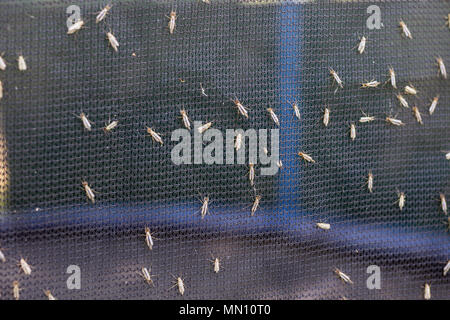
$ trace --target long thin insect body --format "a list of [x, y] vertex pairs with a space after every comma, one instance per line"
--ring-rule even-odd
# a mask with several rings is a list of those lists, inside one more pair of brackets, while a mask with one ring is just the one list
[[447, 152], [445, 155], [446, 160], [450, 160], [450, 152]]
[[106, 16], [110, 9], [111, 9], [112, 5], [108, 4], [100, 11], [96, 17], [96, 23], [98, 23], [102, 21]]
[[401, 120], [394, 118], [390, 117], [386, 117], [386, 121], [391, 124], [397, 126], [401, 126], [405, 125]]
[[360, 117], [359, 122], [362, 123], [367, 123], [375, 120], [377, 119], [373, 116], [371, 116], [367, 115], [363, 112], [362, 111], [363, 115], [364, 116]]
[[277, 166], [281, 169], [283, 166], [282, 160], [280, 158], [277, 163]]
[[27, 70], [27, 66], [24, 58], [23, 55], [19, 55], [18, 58], [18, 69], [21, 71], [25, 71]]
[[368, 189], [371, 194], [373, 191], [373, 185], [374, 179], [373, 175], [371, 171], [369, 171], [367, 185], [368, 185]]
[[147, 132], [152, 138], [152, 140], [163, 145], [163, 141], [159, 133], [155, 132], [152, 128], [148, 127], [147, 128]]
[[255, 175], [255, 171], [254, 164], [253, 163], [249, 163], [249, 177], [250, 185], [253, 186], [254, 184]]
[[3, 97], [3, 85], [1, 81], [0, 82], [0, 99], [4, 98]]
[[84, 25], [84, 21], [82, 20], [78, 20], [78, 21], [71, 25], [68, 29], [67, 34], [73, 34], [80, 30], [83, 26]]
[[402, 211], [405, 205], [406, 197], [404, 192], [397, 192], [399, 199], [397, 200], [400, 211]]
[[248, 119], [249, 115], [248, 116], [248, 111], [237, 98], [233, 99], [235, 100], [231, 99], [235, 105], [238, 110], [239, 113], [243, 116]]
[[447, 21], [446, 22], [445, 25], [449, 27], [450, 30], [450, 12], [448, 15], [443, 18]]
[[306, 161], [306, 162], [315, 163], [315, 160], [309, 155], [303, 152], [298, 152], [298, 155]]
[[325, 108], [324, 111], [323, 119], [323, 123], [325, 126], [326, 127], [328, 126], [330, 117], [330, 112], [329, 108]]
[[260, 201], [262, 197], [263, 196], [258, 195], [256, 196], [255, 197], [255, 198], [254, 202], [252, 206], [251, 212], [251, 216], [253, 216], [257, 210], [259, 206]]
[[434, 112], [438, 103], [439, 97], [440, 96], [435, 96], [437, 97], [434, 97], [429, 108], [429, 113], [431, 116]]
[[295, 101], [292, 105], [292, 106], [294, 110], [294, 114], [300, 121], [301, 117], [301, 116], [299, 108], [297, 102]]
[[329, 68], [329, 71], [334, 80], [337, 84], [339, 87], [343, 88], [343, 83], [339, 76], [338, 75], [336, 71], [331, 68]]
[[277, 116], [272, 108], [267, 108], [267, 110], [269, 113], [271, 118], [278, 127], [280, 125], [279, 120]]
[[4, 71], [5, 70], [7, 66], [6, 67], [6, 63], [3, 57], [1, 55], [0, 58], [0, 70]]
[[145, 240], [147, 245], [150, 251], [151, 250], [152, 250], [154, 243], [152, 236], [152, 235], [149, 228], [147, 227], [145, 227]]
[[20, 296], [20, 292], [19, 283], [18, 281], [13, 281], [13, 296], [15, 300], [19, 300]]
[[413, 95], [417, 95], [417, 90], [411, 85], [407, 85], [406, 87], [405, 85], [404, 91], [406, 94]]
[[198, 127], [197, 129], [200, 134], [202, 134], [212, 126], [213, 122], [209, 122], [203, 125]]
[[363, 36], [361, 39], [357, 49], [360, 54], [362, 54], [364, 52], [366, 45], [366, 38]]
[[185, 287], [183, 279], [180, 277], [176, 277], [172, 276], [175, 278], [175, 285], [170, 288], [177, 287], [180, 294], [183, 295], [184, 295], [185, 291]]
[[141, 271], [141, 275], [148, 284], [154, 286], [154, 285], [151, 273], [151, 269], [150, 267], [150, 272], [146, 267], [142, 267]]
[[217, 256], [216, 258], [213, 259], [215, 260], [209, 260], [212, 262], [213, 266], [213, 270], [216, 274], [217, 273], [220, 271], [220, 260]]
[[394, 69], [391, 66], [389, 69], [389, 75], [391, 86], [396, 89], [397, 89], [396, 81], [396, 77]]
[[81, 119], [83, 126], [86, 130], [91, 131], [92, 127], [92, 126], [85, 113], [82, 112], [79, 116], [76, 116]]
[[51, 290], [45, 290], [44, 293], [47, 297], [49, 301], [50, 300], [52, 301], [57, 300], [52, 294], [50, 291]]
[[446, 216], [448, 212], [446, 199], [445, 194], [441, 193], [440, 195], [440, 199], [442, 211], [443, 211]]
[[235, 149], [238, 150], [241, 148], [242, 142], [242, 134], [240, 133], [239, 132], [236, 136], [234, 146]]
[[444, 267], [443, 270], [443, 276], [446, 276], [447, 274], [450, 270], [450, 259]]
[[209, 211], [208, 207], [209, 203], [209, 197], [207, 196], [203, 198], [201, 210], [201, 219], [203, 219]]
[[82, 185], [85, 191], [87, 198], [93, 203], [95, 203], [95, 195], [93, 190], [91, 189], [86, 181], [84, 181], [83, 180]]
[[176, 22], [177, 16], [176, 12], [173, 10], [170, 12], [169, 21], [168, 25], [170, 34], [173, 34], [176, 26]]
[[401, 20], [399, 23], [400, 26], [402, 30], [403, 35], [407, 38], [412, 39], [412, 35], [410, 31], [405, 22]]
[[414, 115], [416, 119], [419, 124], [423, 125], [422, 117], [420, 112], [417, 106], [414, 106], [412, 109]]
[[436, 58], [437, 64], [438, 62], [439, 70], [439, 71], [441, 75], [444, 79], [447, 79], [447, 74], [445, 65], [442, 58], [441, 57], [437, 57], [439, 58]]
[[208, 97], [208, 96], [205, 91], [205, 90], [202, 85], [202, 83], [200, 83], [201, 92], [203, 96]]
[[353, 284], [353, 283], [349, 276], [344, 273], [337, 268], [334, 271], [339, 277], [342, 281], [349, 284]]
[[321, 229], [324, 230], [330, 230], [331, 226], [330, 224], [326, 223], [318, 222], [320, 223], [316, 223], [316, 226]]
[[371, 80], [371, 81], [363, 83], [361, 85], [362, 88], [374, 88], [379, 86], [380, 84], [381, 83], [375, 80]]
[[24, 260], [26, 259], [21, 258], [19, 262], [19, 264], [21, 268], [25, 275], [30, 275], [32, 271], [31, 268], [31, 266]]
[[117, 122], [116, 120], [111, 122], [103, 128], [104, 132], [106, 133], [110, 132], [117, 127], [118, 123], [118, 120]]
[[119, 43], [116, 38], [112, 33], [113, 32], [109, 32], [105, 35], [107, 35], [107, 39], [108, 39], [111, 46], [114, 50], [114, 51], [118, 52]]
[[191, 126], [189, 118], [185, 109], [183, 109], [179, 111], [181, 112], [180, 113], [182, 117], [183, 125], [184, 125], [186, 129], [191, 130]]
[[431, 288], [429, 284], [427, 283], [425, 283], [424, 288], [424, 299], [426, 300], [430, 300], [431, 298]]
[[407, 100], [400, 94], [397, 94], [397, 98], [399, 101], [401, 105], [402, 106], [406, 108], [410, 108], [409, 107]]
[[350, 126], [350, 137], [352, 141], [355, 140], [356, 136], [356, 127], [354, 123], [351, 123]]
[[0, 262], [1, 260], [4, 264], [6, 261], [6, 259], [4, 254], [0, 249]]

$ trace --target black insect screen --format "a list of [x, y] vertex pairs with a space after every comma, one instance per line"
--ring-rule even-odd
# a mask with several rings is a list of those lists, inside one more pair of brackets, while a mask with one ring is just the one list
[[[442, 270], [450, 257], [450, 244], [439, 194], [449, 195], [450, 162], [445, 157], [450, 150], [449, 82], [438, 72], [437, 57], [450, 66], [450, 31], [443, 18], [450, 12], [449, 1], [298, 1], [114, 1], [105, 19], [96, 24], [96, 14], [108, 3], [103, 1], [0, 1], [0, 50], [7, 65], [0, 73], [4, 96], [1, 100], [0, 243], [6, 262], [0, 262], [0, 298], [13, 300], [13, 281], [19, 281], [20, 299], [45, 299], [44, 290], [50, 290], [57, 299], [342, 299], [422, 299], [425, 283], [430, 284], [432, 298], [449, 299], [450, 285]], [[256, 129], [259, 144], [265, 131], [268, 135], [267, 151], [260, 144], [259, 155], [280, 153], [274, 174], [261, 174], [266, 165], [257, 159], [252, 187], [249, 160], [208, 164], [203, 158], [212, 142], [195, 140], [197, 128], [182, 132], [192, 138], [183, 153], [191, 163], [177, 164], [173, 156], [179, 141], [172, 139], [177, 129], [184, 129], [180, 110], [185, 109], [193, 127], [195, 121], [212, 122], [213, 141], [220, 146], [212, 154], [225, 160], [226, 129]], [[82, 19], [85, 25], [73, 34], [67, 35], [68, 21]], [[152, 268], [153, 285], [146, 283], [140, 274], [142, 267]], [[26, 275], [17, 264], [22, 257], [31, 265], [31, 275]], [[144, 227], [151, 229], [154, 244], [152, 250], [146, 245]], [[248, 119], [240, 113], [232, 100], [237, 98], [248, 111]], [[116, 53], [107, 40], [110, 31], [120, 44]], [[184, 279], [184, 296], [173, 285], [176, 277]], [[403, 36], [398, 22], [403, 19], [413, 38]], [[397, 91], [388, 80], [390, 67], [396, 71]], [[92, 131], [84, 128], [79, 114], [84, 113], [92, 124]], [[28, 70], [19, 72], [16, 59], [22, 54]], [[160, 135], [163, 145], [153, 140], [147, 131], [147, 126]], [[331, 77], [329, 67], [336, 71], [343, 83], [343, 89]], [[361, 83], [375, 80], [381, 83], [376, 88], [361, 88]], [[343, 282], [334, 271], [338, 267], [354, 284]], [[93, 190], [95, 204], [88, 199], [82, 181]], [[169, 33], [170, 11], [176, 12], [175, 29]], [[403, 88], [409, 84], [418, 90], [417, 95], [406, 95]], [[405, 123], [398, 127], [385, 121], [388, 115]], [[440, 99], [431, 117], [428, 110], [434, 96]], [[424, 124], [419, 124], [411, 107], [418, 106]], [[208, 210], [202, 219], [202, 198], [209, 197]], [[401, 107], [396, 94], [404, 95], [410, 108]], [[362, 37], [367, 39], [364, 53], [356, 51]], [[367, 123], [358, 122], [364, 113], [377, 119]], [[220, 271], [215, 274], [211, 260], [220, 259]], [[350, 139], [350, 123], [356, 124], [356, 139]], [[366, 183], [370, 172], [374, 178], [372, 194]], [[104, 132], [104, 126], [118, 120], [117, 128]], [[323, 124], [324, 109], [330, 110], [328, 127]], [[271, 107], [279, 119], [279, 127], [266, 109]], [[315, 162], [304, 161], [297, 152], [309, 154]], [[402, 192], [407, 197], [402, 211], [398, 201]], [[260, 204], [251, 215], [255, 196], [260, 196]], [[330, 224], [330, 230], [319, 229], [317, 223]], [[299, 107], [300, 119], [295, 116], [293, 102]], [[247, 154], [252, 139], [244, 139]]]

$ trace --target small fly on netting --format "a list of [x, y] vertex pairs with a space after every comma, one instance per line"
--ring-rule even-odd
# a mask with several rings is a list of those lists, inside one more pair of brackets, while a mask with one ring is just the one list
[[402, 211], [405, 205], [406, 199], [405, 193], [403, 192], [401, 192], [397, 191], [398, 200], [396, 201], [398, 204], [400, 211]]
[[20, 296], [20, 291], [21, 289], [19, 287], [19, 282], [17, 281], [13, 281], [12, 286], [13, 284], [13, 296], [15, 300], [19, 300]]
[[188, 117], [187, 113], [185, 109], [181, 109], [180, 112], [182, 118], [183, 124], [184, 125], [186, 129], [191, 130], [191, 126], [190, 121]]
[[152, 277], [155, 275], [151, 275], [151, 267], [149, 271], [146, 267], [142, 267], [141, 269], [141, 273], [140, 274], [144, 279], [147, 283], [148, 284], [154, 286], [154, 283]]
[[170, 13], [170, 16], [166, 16], [169, 20], [168, 26], [170, 34], [173, 34], [174, 31], [176, 26], [176, 22], [177, 16], [176, 11], [172, 10]]
[[151, 250], [152, 250], [154, 243], [152, 235], [149, 228], [147, 227], [146, 226], [144, 230], [145, 232], [145, 241], [150, 251]]
[[373, 191], [373, 187], [374, 177], [371, 171], [369, 171], [368, 175], [367, 184], [369, 192], [372, 193]]
[[100, 11], [96, 17], [96, 23], [98, 23], [102, 21], [106, 16], [109, 11], [112, 7], [112, 5], [108, 4]]
[[251, 209], [251, 216], [255, 216], [254, 215], [257, 210], [259, 206], [260, 201], [262, 198], [262, 196], [258, 195], [256, 195], [255, 198], [254, 202]]
[[447, 274], [450, 270], [450, 259], [444, 267], [443, 270], [443, 276], [446, 276]]
[[406, 94], [413, 95], [417, 95], [418, 91], [410, 84], [406, 86], [405, 85], [404, 91]]
[[386, 122], [387, 122], [395, 126], [403, 126], [405, 125], [400, 119], [392, 118], [394, 117], [387, 116], [386, 118]]
[[47, 296], [48, 300], [55, 301], [53, 300], [57, 300], [53, 295], [50, 290], [44, 290], [44, 294]]
[[213, 122], [209, 122], [203, 125], [198, 127], [197, 129], [200, 134], [202, 134], [212, 126]]
[[119, 43], [116, 38], [112, 33], [111, 31], [106, 34], [108, 39], [109, 43], [116, 53], [117, 52], [118, 52]]
[[205, 91], [205, 90], [202, 85], [202, 83], [200, 83], [201, 94], [206, 97], [208, 97], [208, 96]]
[[356, 125], [353, 123], [351, 123], [350, 126], [350, 137], [352, 141], [355, 140], [356, 136]]
[[94, 190], [90, 188], [87, 182], [85, 181], [83, 181], [82, 184], [82, 186], [85, 192], [88, 199], [94, 204], [95, 204], [95, 197]]
[[239, 113], [243, 116], [248, 119], [248, 111], [236, 97], [234, 98], [236, 99], [231, 99], [231, 100], [235, 105], [238, 110]]
[[361, 54], [365, 51], [366, 44], [367, 40], [364, 35], [360, 40], [359, 44], [358, 45], [357, 51]]
[[402, 31], [403, 36], [407, 38], [412, 39], [412, 35], [409, 29], [406, 24], [403, 20], [400, 20], [399, 23], [399, 25]]
[[211, 253], [211, 258], [212, 256], [213, 260], [209, 260], [208, 258], [208, 261], [212, 262], [213, 266], [213, 270], [216, 274], [217, 273], [220, 271], [220, 259], [218, 257], [214, 258], [214, 255], [213, 257]]
[[279, 120], [277, 116], [272, 108], [267, 108], [267, 112], [268, 111], [270, 116], [274, 123], [278, 126], [280, 126]]
[[330, 117], [330, 112], [329, 108], [326, 107], [324, 110], [323, 120], [323, 124], [325, 125], [326, 128], [328, 126]]
[[298, 155], [306, 161], [306, 162], [315, 163], [315, 160], [309, 155], [303, 152], [298, 152]]
[[430, 300], [431, 298], [431, 288], [429, 284], [427, 283], [425, 283], [424, 288], [424, 299], [426, 300]]
[[437, 97], [434, 97], [429, 108], [429, 113], [431, 116], [434, 112], [438, 103], [439, 97], [440, 96], [435, 96]]
[[23, 271], [25, 275], [31, 275], [32, 270], [30, 265], [24, 260], [26, 259], [21, 258], [18, 265], [19, 265], [22, 270]]
[[175, 283], [171, 288], [170, 286], [169, 290], [175, 287], [178, 287], [178, 290], [181, 295], [184, 295], [185, 291], [185, 287], [183, 279], [180, 277], [176, 277], [172, 275], [172, 276], [175, 280], [174, 283]]
[[80, 19], [80, 20], [77, 21], [69, 27], [68, 28], [67, 34], [73, 34], [79, 31], [84, 25], [84, 21]]
[[366, 123], [371, 122], [377, 119], [373, 116], [370, 116], [366, 114], [362, 111], [363, 115], [364, 116], [360, 117], [359, 122], [362, 123]]
[[337, 268], [335, 268], [334, 272], [337, 274], [342, 281], [348, 284], [353, 284], [353, 283], [349, 276], [344, 273]]
[[324, 230], [330, 230], [331, 226], [329, 223], [318, 222], [320, 223], [316, 223], [316, 226], [321, 229]]
[[396, 75], [394, 69], [391, 67], [389, 67], [389, 80], [387, 81], [390, 81], [392, 87], [396, 89], [397, 89], [396, 80]]
[[436, 59], [439, 69], [440, 75], [445, 79], [447, 79], [446, 67], [445, 66], [442, 58], [440, 57], [436, 58]]
[[27, 65], [25, 60], [23, 56], [24, 55], [19, 55], [18, 58], [18, 69], [21, 71], [26, 71], [27, 69]]
[[[330, 75], [333, 77], [333, 81], [335, 81], [339, 87], [343, 88], [343, 83], [339, 76], [338, 75], [336, 71], [331, 68], [329, 68]], [[336, 88], [335, 92], [336, 92], [338, 88]]]
[[0, 82], [0, 99], [4, 98], [3, 97], [3, 85], [1, 81]]
[[209, 197], [207, 196], [205, 197], [204, 197], [202, 201], [201, 214], [201, 219], [203, 219], [209, 212], [209, 207], [208, 209], [209, 201]]
[[414, 106], [412, 109], [414, 115], [416, 119], [419, 124], [423, 125], [422, 117], [420, 112], [417, 106]]
[[4, 264], [6, 261], [6, 259], [4, 253], [3, 254], [2, 250], [0, 250], [0, 262], [1, 260]]
[[105, 133], [109, 133], [110, 132], [118, 126], [118, 122], [119, 121], [115, 120], [111, 122], [103, 128], [103, 130]]
[[83, 126], [87, 131], [91, 131], [92, 127], [91, 123], [88, 119], [85, 113], [82, 112], [80, 115], [76, 115], [75, 113], [75, 116], [81, 119]]
[[152, 138], [152, 140], [163, 145], [163, 141], [159, 133], [155, 132], [152, 128], [148, 127], [147, 128], [147, 132]]
[[300, 111], [298, 105], [298, 104], [295, 100], [293, 104], [292, 102], [292, 106], [294, 110], [294, 114], [300, 121], [301, 117]]
[[7, 67], [6, 62], [2, 56], [0, 54], [0, 70], [4, 71], [6, 68]]
[[441, 193], [440, 192], [440, 196], [441, 208], [445, 215], [447, 215], [447, 204], [445, 194]]
[[255, 171], [254, 164], [253, 163], [249, 163], [249, 177], [250, 185], [253, 186], [254, 184], [255, 175]]
[[370, 80], [372, 81], [366, 82], [361, 84], [361, 88], [374, 88], [379, 86], [380, 84], [381, 83], [375, 80]]

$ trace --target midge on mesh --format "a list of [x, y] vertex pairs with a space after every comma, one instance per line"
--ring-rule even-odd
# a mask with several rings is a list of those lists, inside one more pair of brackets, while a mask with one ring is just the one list
[[48, 300], [55, 301], [53, 300], [57, 300], [52, 294], [50, 290], [44, 290], [44, 294], [47, 296]]
[[0, 99], [4, 98], [3, 97], [3, 85], [1, 80], [0, 82]]
[[140, 274], [144, 279], [147, 283], [148, 284], [154, 286], [154, 283], [152, 277], [153, 276], [155, 275], [151, 275], [151, 267], [149, 271], [146, 267], [142, 267], [141, 269], [141, 273]]
[[190, 120], [189, 119], [187, 113], [185, 109], [181, 109], [180, 112], [183, 124], [184, 125], [186, 129], [190, 130], [191, 128]]
[[373, 187], [374, 177], [371, 171], [369, 171], [368, 175], [367, 184], [369, 192], [372, 193], [373, 191]]
[[295, 100], [293, 104], [292, 102], [292, 106], [294, 110], [294, 114], [299, 120], [301, 119], [301, 115], [299, 109], [298, 104]]
[[406, 100], [401, 94], [398, 94], [396, 95], [398, 100], [400, 103], [400, 105], [406, 108], [409, 108], [408, 102]]
[[386, 122], [387, 122], [395, 126], [402, 126], [406, 125], [400, 120], [389, 116], [386, 117]]
[[27, 69], [27, 65], [23, 56], [24, 55], [19, 55], [17, 60], [18, 62], [18, 69], [21, 71], [26, 71]]
[[389, 67], [389, 80], [387, 81], [390, 81], [392, 87], [396, 89], [397, 89], [396, 80], [396, 75], [394, 69], [391, 67]]
[[84, 25], [84, 21], [80, 19], [80, 20], [77, 21], [69, 27], [68, 28], [67, 34], [73, 34], [80, 30]]
[[447, 274], [450, 270], [450, 260], [448, 260], [448, 261], [444, 267], [443, 270], [443, 276], [446, 276]]
[[213, 270], [216, 274], [217, 273], [220, 271], [220, 259], [217, 257], [212, 256], [212, 253], [211, 255], [213, 259], [214, 260], [207, 260], [211, 262], [212, 262], [213, 266]]
[[249, 163], [249, 174], [248, 172], [250, 184], [252, 187], [254, 184], [255, 174], [255, 170], [254, 165], [253, 163]]
[[81, 119], [83, 126], [86, 130], [91, 131], [92, 127], [91, 123], [88, 119], [85, 113], [82, 112], [80, 115], [74, 115], [77, 117]]
[[430, 105], [429, 109], [429, 113], [431, 116], [434, 112], [438, 103], [439, 97], [440, 96], [435, 96], [437, 97], [434, 97]]
[[374, 88], [379, 86], [380, 84], [381, 83], [375, 80], [370, 80], [372, 81], [362, 83], [361, 86], [361, 88]]
[[253, 216], [257, 210], [259, 206], [260, 201], [262, 198], [262, 196], [260, 195], [256, 195], [255, 198], [254, 202], [251, 209], [251, 216]]
[[209, 122], [203, 125], [198, 127], [197, 130], [200, 134], [202, 134], [212, 126], [213, 122], [211, 122], [213, 121]]
[[402, 35], [407, 38], [412, 39], [412, 35], [409, 29], [406, 24], [403, 20], [400, 20], [399, 23], [400, 29], [401, 27]]
[[26, 259], [21, 258], [18, 264], [18, 267], [19, 265], [22, 271], [23, 271], [25, 275], [31, 275], [32, 270], [30, 265], [24, 260]]
[[103, 128], [103, 131], [106, 133], [110, 132], [118, 126], [118, 122], [119, 121], [115, 120], [111, 122]]
[[0, 261], [4, 263], [6, 262], [6, 259], [4, 254], [0, 248]]
[[114, 50], [115, 52], [119, 52], [118, 51], [119, 44], [116, 38], [112, 33], [111, 31], [109, 32], [107, 32], [106, 35], [109, 42], [109, 43]]
[[169, 15], [170, 16], [166, 16], [169, 20], [168, 26], [170, 34], [173, 34], [174, 30], [175, 30], [176, 24], [177, 15], [175, 10], [172, 10]]
[[357, 51], [361, 54], [365, 51], [366, 44], [367, 40], [365, 36], [362, 36], [358, 45]]
[[446, 199], [445, 194], [441, 193], [440, 192], [440, 196], [441, 208], [444, 214], [447, 215], [448, 212]]
[[352, 141], [355, 140], [356, 136], [356, 125], [353, 123], [351, 123], [350, 126], [350, 137]]
[[439, 72], [441, 76], [445, 79], [447, 79], [447, 75], [446, 68], [444, 64], [443, 59], [441, 57], [437, 57], [436, 60], [439, 68]]
[[404, 91], [406, 94], [413, 95], [417, 95], [418, 91], [410, 84], [406, 86], [405, 85]]
[[96, 23], [98, 23], [102, 21], [106, 16], [109, 11], [112, 7], [112, 5], [111, 4], [107, 4], [98, 14], [96, 17]]
[[373, 116], [368, 116], [370, 115], [366, 114], [362, 111], [363, 116], [361, 118], [360, 116], [359, 122], [362, 123], [367, 123], [375, 120], [377, 119]]
[[178, 290], [181, 295], [184, 295], [185, 291], [185, 289], [184, 280], [179, 276], [180, 277], [176, 277], [173, 275], [171, 276], [175, 279], [174, 284], [173, 286], [169, 288], [169, 290], [175, 287], [178, 287]]
[[328, 107], [327, 106], [324, 110], [323, 120], [323, 124], [325, 125], [326, 128], [328, 126], [330, 117], [330, 111]]
[[[333, 81], [335, 81], [339, 87], [343, 88], [343, 83], [342, 81], [335, 70], [330, 67], [329, 66], [329, 70], [331, 77], [332, 75]], [[336, 88], [335, 92], [336, 92], [338, 88]]]
[[145, 241], [150, 251], [151, 250], [152, 250], [154, 243], [152, 235], [149, 228], [147, 227], [146, 226], [144, 230], [145, 232]]
[[344, 273], [337, 268], [336, 267], [334, 271], [342, 281], [348, 284], [353, 284], [353, 283], [349, 276]]
[[427, 283], [425, 283], [424, 288], [424, 299], [426, 300], [430, 300], [431, 298], [431, 288], [429, 284]]
[[87, 182], [85, 181], [83, 181], [82, 184], [82, 186], [85, 192], [88, 199], [94, 204], [95, 202], [95, 197], [94, 190], [90, 188]]
[[448, 15], [443, 18], [447, 21], [446, 22], [445, 25], [449, 27], [450, 30], [450, 13], [448, 14], [446, 14]]
[[209, 197], [207, 196], [205, 196], [202, 201], [201, 214], [201, 219], [203, 219], [209, 212], [209, 207], [208, 209], [209, 201]]
[[200, 83], [201, 93], [203, 96], [208, 97], [208, 96], [205, 91], [205, 90], [202, 85], [202, 83]]
[[330, 230], [331, 226], [329, 223], [325, 223], [319, 222], [320, 223], [316, 223], [316, 226], [321, 229], [324, 230]]
[[19, 287], [19, 282], [17, 281], [13, 281], [12, 285], [13, 287], [13, 296], [15, 300], [19, 300], [20, 298], [20, 291], [21, 289]]
[[147, 133], [151, 136], [152, 140], [163, 145], [163, 141], [159, 133], [155, 132], [152, 128], [148, 127], [147, 128]]
[[249, 115], [248, 114], [248, 110], [242, 104], [238, 99], [236, 96], [234, 99], [230, 99], [235, 105], [239, 113], [244, 117], [248, 119]]
[[397, 189], [397, 192], [398, 200], [396, 201], [398, 204], [400, 211], [402, 211], [405, 205], [406, 199], [405, 193], [403, 192], [399, 192]]
[[412, 109], [414, 115], [416, 119], [419, 124], [423, 125], [422, 117], [420, 112], [417, 106], [414, 106]]
[[6, 68], [6, 62], [2, 56], [0, 54], [0, 70], [4, 71]]
[[303, 152], [298, 152], [297, 154], [307, 162], [314, 163], [315, 163], [315, 161], [310, 155]]
[[277, 116], [272, 108], [267, 108], [267, 110], [270, 116], [274, 123], [278, 126], [280, 125], [279, 120]]

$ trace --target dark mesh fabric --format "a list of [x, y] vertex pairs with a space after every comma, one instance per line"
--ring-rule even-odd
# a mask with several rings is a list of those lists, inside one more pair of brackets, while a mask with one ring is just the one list
[[[101, 1], [0, 1], [0, 49], [9, 65], [0, 75], [5, 95], [0, 101], [1, 130], [0, 149], [0, 247], [8, 260], [0, 265], [0, 299], [12, 299], [12, 281], [19, 280], [22, 299], [46, 299], [43, 290], [50, 289], [58, 299], [342, 299], [422, 299], [424, 284], [429, 282], [433, 299], [450, 299], [450, 278], [441, 274], [450, 254], [449, 236], [439, 201], [440, 192], [450, 197], [450, 164], [443, 153], [450, 150], [450, 82], [439, 77], [435, 58], [441, 56], [450, 69], [450, 31], [443, 18], [450, 12], [449, 1], [321, 1], [311, 2], [233, 1], [116, 1], [103, 23], [95, 24], [95, 14], [108, 3]], [[214, 121], [214, 129], [275, 128], [265, 108], [273, 107], [280, 118], [280, 152], [284, 167], [274, 176], [260, 176], [258, 164], [255, 188], [263, 198], [254, 217], [249, 214], [255, 194], [248, 181], [248, 165], [173, 165], [169, 154], [177, 142], [170, 141], [171, 133], [182, 126], [178, 111], [185, 107], [191, 120]], [[410, 109], [400, 108], [393, 89], [387, 84], [374, 89], [360, 89], [362, 81], [387, 81], [389, 65], [395, 68], [399, 89], [411, 82], [419, 91], [418, 97], [406, 97], [411, 106], [417, 105], [422, 112], [424, 124], [419, 126]], [[78, 5], [87, 26], [74, 35], [66, 35], [67, 6]], [[367, 266], [378, 265], [381, 269], [381, 290], [370, 290], [366, 288]], [[81, 290], [67, 290], [67, 266], [78, 265], [81, 269]], [[379, 5], [383, 28], [370, 30], [366, 27], [368, 5]], [[236, 96], [251, 109], [248, 121], [239, 116], [230, 99]], [[144, 266], [153, 268], [155, 287], [149, 286], [137, 272]], [[201, 220], [199, 199], [208, 194], [211, 200], [210, 214]], [[85, 179], [96, 192], [96, 204], [89, 203], [80, 183]], [[344, 82], [344, 89], [335, 90], [327, 68], [336, 70]], [[146, 133], [146, 125], [161, 133], [165, 144], [159, 147]], [[151, 252], [144, 242], [144, 229], [147, 225], [154, 232], [155, 244]], [[186, 292], [182, 298], [174, 287], [172, 275], [184, 277]], [[109, 45], [104, 32], [113, 31], [121, 46], [116, 54]], [[414, 36], [409, 41], [402, 37], [397, 23], [403, 18]], [[23, 256], [34, 269], [29, 277], [22, 273], [16, 263]], [[85, 131], [76, 115], [85, 112], [93, 123], [93, 131]], [[170, 36], [167, 25], [171, 8], [177, 11], [176, 31]], [[354, 285], [344, 284], [332, 271], [337, 267], [352, 278]], [[407, 123], [402, 127], [389, 126], [384, 120], [389, 113]], [[101, 129], [109, 119], [119, 121], [118, 128], [106, 135]], [[300, 150], [311, 154], [317, 163], [305, 164], [296, 154]], [[365, 184], [369, 170], [375, 175], [374, 192], [370, 195]], [[365, 54], [356, 53], [359, 36], [368, 37]], [[358, 124], [361, 111], [377, 117], [373, 123]], [[223, 269], [215, 275], [210, 256], [220, 256]], [[402, 212], [397, 206], [397, 190], [406, 193], [406, 205]], [[20, 53], [25, 57], [29, 70], [20, 73], [16, 60]], [[441, 96], [434, 115], [428, 116], [430, 98]], [[329, 127], [325, 128], [321, 121], [325, 106], [331, 110]], [[298, 100], [302, 120], [295, 119], [290, 102]], [[357, 139], [349, 139], [349, 123], [357, 122]], [[316, 228], [316, 222], [329, 222], [332, 228], [326, 231]], [[200, 82], [208, 96], [201, 96]]]

